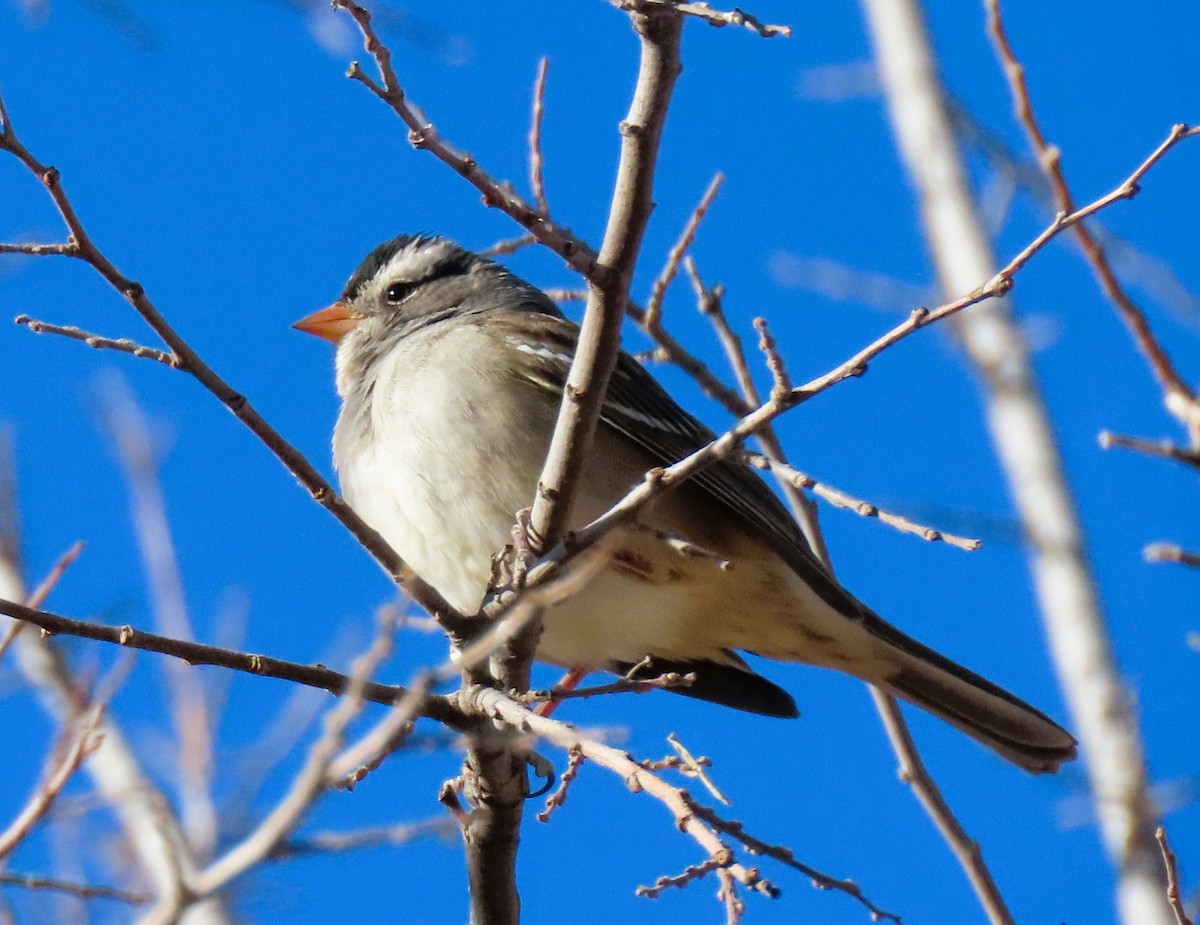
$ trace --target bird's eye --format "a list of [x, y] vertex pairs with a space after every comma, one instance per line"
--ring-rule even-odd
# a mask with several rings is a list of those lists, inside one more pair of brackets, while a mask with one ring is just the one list
[[418, 284], [413, 282], [402, 282], [398, 281], [390, 285], [386, 291], [385, 295], [386, 301], [390, 304], [398, 304], [408, 297], [417, 287]]

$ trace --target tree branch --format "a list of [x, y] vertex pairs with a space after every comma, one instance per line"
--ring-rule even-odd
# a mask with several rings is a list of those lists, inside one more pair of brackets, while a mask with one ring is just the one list
[[[1166, 408], [1184, 424], [1195, 444], [1200, 445], [1200, 404], [1195, 393], [1187, 386], [1153, 333], [1146, 316], [1127, 294], [1115, 275], [1102, 245], [1083, 223], [1072, 229], [1105, 295], [1114, 305], [1163, 390]], [[1007, 80], [1016, 116], [1026, 131], [1039, 163], [1051, 184], [1058, 209], [1067, 212], [1075, 211], [1075, 203], [1066, 181], [1061, 162], [1061, 150], [1047, 141], [1038, 122], [1028, 91], [1024, 68], [1018, 60], [1006, 34], [998, 0], [986, 0], [988, 29]]]

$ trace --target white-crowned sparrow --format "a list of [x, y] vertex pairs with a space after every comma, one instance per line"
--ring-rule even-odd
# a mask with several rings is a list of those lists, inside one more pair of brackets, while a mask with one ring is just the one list
[[[343, 401], [332, 444], [345, 499], [448, 601], [467, 614], [477, 611], [489, 584], [493, 557], [509, 541], [516, 513], [531, 504], [579, 331], [542, 292], [501, 267], [438, 236], [400, 236], [377, 247], [355, 271], [337, 303], [298, 322], [295, 327], [337, 343], [337, 389]], [[796, 716], [791, 696], [750, 669], [736, 651], [833, 668], [866, 680], [942, 718], [1030, 772], [1049, 772], [1076, 755], [1074, 738], [1040, 711], [891, 627], [839, 585], [817, 561], [794, 521], [762, 479], [739, 463], [721, 461], [649, 505], [637, 517], [643, 529], [616, 530], [604, 540], [609, 562], [582, 592], [547, 611], [537, 657], [556, 666], [624, 672], [641, 663], [641, 673], [695, 672], [696, 682], [680, 692], [755, 713]], [[601, 420], [573, 513], [573, 525], [585, 524], [616, 502], [652, 467], [670, 464], [712, 440], [713, 434], [677, 405], [635, 360], [621, 353], [606, 396]], [[728, 570], [680, 554], [663, 535], [685, 539], [730, 561]]]

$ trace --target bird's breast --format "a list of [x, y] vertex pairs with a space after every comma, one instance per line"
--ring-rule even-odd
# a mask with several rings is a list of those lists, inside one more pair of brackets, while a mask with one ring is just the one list
[[344, 495], [353, 508], [391, 544], [395, 550], [456, 607], [469, 614], [478, 608], [491, 575], [491, 558], [509, 542], [517, 511], [530, 505], [552, 429], [556, 403], [531, 384], [506, 382], [507, 370], [489, 361], [493, 355], [479, 330], [465, 326], [438, 337], [405, 342], [380, 363], [373, 386], [365, 396], [346, 395], [334, 438], [334, 454]]

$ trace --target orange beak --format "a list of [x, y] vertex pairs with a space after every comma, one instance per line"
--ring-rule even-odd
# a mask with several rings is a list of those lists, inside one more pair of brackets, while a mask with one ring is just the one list
[[291, 326], [296, 329], [322, 338], [336, 344], [362, 320], [360, 316], [352, 313], [344, 302], [338, 301], [327, 307], [305, 317]]

